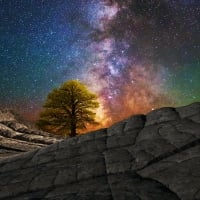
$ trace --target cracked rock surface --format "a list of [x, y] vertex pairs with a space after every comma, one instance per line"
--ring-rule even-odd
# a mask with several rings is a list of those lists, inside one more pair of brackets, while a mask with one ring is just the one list
[[146, 115], [139, 115], [133, 116], [106, 129], [100, 130], [58, 142], [49, 146], [12, 157], [0, 160], [0, 199], [11, 200], [29, 200], [33, 199], [60, 200], [181, 200], [200, 200], [200, 194], [200, 103], [195, 103], [184, 107], [176, 108], [162, 108], [153, 111]]
[[40, 148], [45, 147], [61, 140], [52, 135], [51, 134], [40, 131], [33, 130], [29, 128], [25, 125], [18, 121], [13, 113], [7, 110], [5, 111], [1, 111], [0, 109], [0, 159], [3, 158], [22, 153], [22, 152], [26, 152]]

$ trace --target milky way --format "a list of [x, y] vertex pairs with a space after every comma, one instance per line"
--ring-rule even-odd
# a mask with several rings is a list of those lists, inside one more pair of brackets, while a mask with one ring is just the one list
[[36, 120], [47, 95], [53, 88], [70, 79], [79, 79], [87, 84], [90, 89], [98, 94], [101, 105], [97, 113], [97, 117], [105, 126], [134, 114], [145, 113], [162, 106], [179, 106], [200, 100], [200, 61], [200, 2], [196, 0], [150, 0], [98, 0], [76, 1], [64, 0], [52, 1], [48, 0], [34, 1], [9, 1], [1, 0], [0, 5], [0, 40], [1, 44], [0, 51], [0, 63], [1, 71], [0, 87], [1, 95], [0, 100], [1, 106], [16, 109], [25, 117], [30, 120]]
[[[96, 60], [90, 68], [88, 73], [86, 73], [86, 81], [92, 82], [97, 91], [100, 95], [104, 109], [103, 113], [107, 116], [111, 116], [111, 119], [105, 117], [112, 122], [126, 117], [132, 114], [145, 113], [157, 107], [177, 105], [183, 104], [198, 100], [199, 94], [197, 86], [200, 80], [199, 51], [199, 3], [190, 1], [184, 3], [160, 1], [119, 1], [104, 1], [104, 15], [99, 17], [99, 27], [94, 31], [92, 35], [96, 43], [92, 47]], [[95, 83], [99, 83], [97, 88]]]

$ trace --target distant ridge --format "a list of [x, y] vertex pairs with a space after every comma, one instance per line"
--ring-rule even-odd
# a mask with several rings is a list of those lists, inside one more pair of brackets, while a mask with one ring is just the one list
[[17, 122], [25, 125], [29, 128], [31, 128], [35, 129], [35, 124], [33, 122], [29, 121], [22, 117], [22, 115], [17, 112], [13, 109], [6, 108], [2, 109], [0, 107], [0, 122], [3, 121], [17, 121]]
[[56, 137], [55, 135], [48, 133], [32, 129], [28, 124], [24, 125], [25, 121], [17, 114], [12, 110], [8, 109], [3, 109], [5, 110], [0, 110], [0, 158], [10, 156], [24, 152], [30, 151], [36, 149], [49, 145], [61, 140], [63, 138]]

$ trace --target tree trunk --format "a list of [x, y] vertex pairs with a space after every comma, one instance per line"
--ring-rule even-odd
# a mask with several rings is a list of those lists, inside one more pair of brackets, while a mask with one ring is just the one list
[[76, 127], [73, 123], [71, 126], [71, 131], [70, 135], [71, 137], [75, 137], [76, 135]]
[[73, 137], [75, 137], [77, 135], [76, 132], [76, 116], [75, 111], [76, 113], [76, 108], [74, 94], [74, 88], [72, 88], [72, 89], [71, 93], [72, 91], [71, 98], [71, 107], [72, 105], [71, 110], [71, 129], [70, 127], [71, 131], [70, 129], [71, 133], [70, 136]]
[[75, 109], [76, 109], [74, 104], [72, 104], [72, 108], [71, 123], [71, 135], [70, 133], [71, 137], [73, 137], [77, 135], [76, 132], [76, 120]]

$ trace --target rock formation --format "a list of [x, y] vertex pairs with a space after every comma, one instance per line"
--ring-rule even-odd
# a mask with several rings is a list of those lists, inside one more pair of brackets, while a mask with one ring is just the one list
[[61, 140], [57, 138], [53, 135], [40, 131], [33, 130], [29, 128], [25, 125], [21, 123], [21, 122], [12, 111], [7, 110], [1, 111], [0, 109], [0, 158], [5, 157], [7, 157], [16, 154], [29, 151], [43, 147], [54, 143]]
[[0, 160], [0, 199], [11, 200], [29, 200], [33, 199], [60, 200], [158, 200], [200, 200], [200, 103], [195, 103], [188, 106], [176, 108], [163, 108], [155, 110], [146, 115], [136, 115], [114, 125], [108, 129], [104, 129], [73, 138], [67, 139], [44, 148], [36, 150], [16, 156]]

